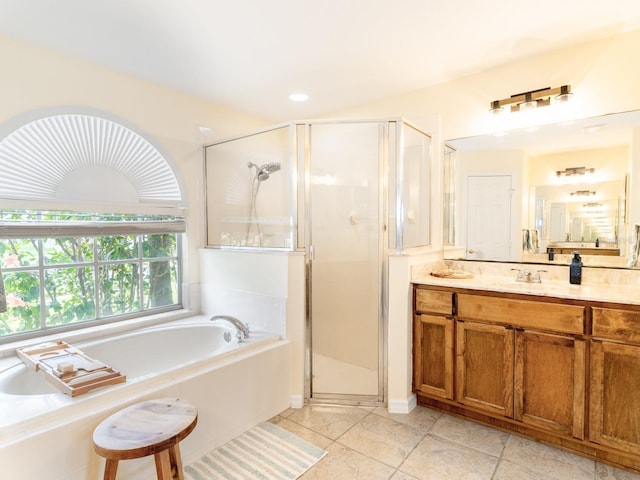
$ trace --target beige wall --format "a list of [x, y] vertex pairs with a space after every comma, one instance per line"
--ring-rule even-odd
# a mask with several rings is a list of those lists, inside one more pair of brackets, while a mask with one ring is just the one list
[[623, 180], [630, 168], [629, 163], [629, 146], [624, 145], [615, 147], [586, 149], [577, 151], [561, 152], [532, 156], [528, 160], [537, 167], [530, 170], [530, 186], [534, 187], [538, 185], [554, 185], [559, 183], [555, 172], [573, 166], [584, 166], [590, 168], [595, 168], [595, 173], [590, 176], [592, 181]]
[[[520, 92], [547, 87], [556, 87], [569, 83], [575, 93], [573, 100], [575, 117], [585, 117], [640, 108], [640, 71], [633, 60], [640, 47], [640, 29], [609, 38], [555, 51], [551, 53], [528, 58], [504, 66], [471, 73], [466, 77], [399, 96], [385, 99], [340, 112], [335, 117], [403, 116], [426, 127], [434, 115], [441, 116], [443, 140], [490, 132], [487, 113], [492, 100], [501, 99]], [[429, 52], [425, 51], [424, 58], [415, 60], [428, 62]]]
[[[32, 46], [0, 36], [0, 57], [3, 67], [0, 77], [0, 125], [39, 110], [55, 112], [57, 108], [77, 107], [106, 112], [142, 134], [169, 157], [184, 187], [187, 205], [188, 243], [185, 266], [185, 282], [191, 284], [199, 282], [199, 258], [196, 254], [197, 248], [202, 246], [204, 238], [202, 180], [202, 145], [209, 141], [260, 127], [268, 122], [202, 99], [182, 94], [167, 88], [41, 48]], [[212, 129], [208, 134], [200, 133], [199, 125]]]
[[[491, 133], [488, 111], [491, 101], [529, 90], [570, 84], [575, 94], [572, 100], [573, 117], [579, 118], [640, 108], [640, 71], [633, 61], [640, 46], [640, 30], [530, 58], [504, 66], [471, 73], [466, 77], [399, 96], [385, 99], [333, 114], [332, 118], [402, 116], [434, 134], [434, 182], [440, 180], [441, 140]], [[409, 411], [416, 402], [411, 390], [411, 300], [410, 291], [405, 283], [410, 277], [411, 265], [420, 262], [419, 258], [411, 260], [402, 258], [400, 262], [394, 261], [391, 268], [396, 281], [389, 284], [390, 296], [388, 368], [388, 409], [397, 413]], [[432, 204], [432, 252], [436, 253], [442, 244], [442, 202], [441, 195], [436, 195]], [[525, 165], [519, 165], [523, 184], [528, 181]], [[638, 185], [637, 174], [631, 179], [631, 187]], [[434, 183], [432, 190], [440, 193], [440, 183]], [[428, 61], [429, 54], [426, 50], [424, 58], [416, 61]]]

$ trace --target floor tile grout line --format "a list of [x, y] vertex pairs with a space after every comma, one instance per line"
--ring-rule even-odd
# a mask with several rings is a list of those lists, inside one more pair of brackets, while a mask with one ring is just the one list
[[[354, 428], [359, 424], [364, 421], [364, 419], [375, 413], [374, 410], [369, 410], [368, 413], [356, 422], [338, 437], [336, 439], [333, 443], [338, 443], [340, 446], [356, 453], [365, 457], [378, 463], [386, 466], [390, 468], [394, 468], [394, 467], [383, 462], [368, 455], [358, 451], [344, 444], [339, 442], [340, 438], [342, 438], [348, 432]], [[382, 415], [374, 414], [378, 417], [384, 418], [386, 417], [380, 416]], [[395, 475], [395, 470], [394, 472], [391, 476]]]
[[444, 413], [435, 411], [436, 410], [429, 409], [430, 411], [438, 414], [437, 419], [436, 417], [426, 430], [420, 441], [416, 443], [416, 444], [409, 454], [405, 458], [398, 468], [398, 472], [405, 473], [401, 470], [400, 470], [407, 460], [411, 455], [425, 439], [429, 435], [436, 424], [442, 417]]
[[396, 473], [409, 456], [426, 436], [428, 432], [423, 433], [420, 439], [407, 455], [405, 456], [397, 467], [390, 465], [370, 456], [356, 450], [338, 441], [346, 434], [346, 433], [354, 428], [372, 414], [373, 414], [380, 418], [389, 420], [399, 424], [400, 425], [411, 427], [415, 430], [419, 430], [419, 428], [384, 415], [377, 414], [374, 410], [372, 410], [336, 439], [336, 442], [340, 445], [364, 456], [379, 463], [394, 469], [394, 473], [392, 475]]
[[[499, 471], [501, 465], [505, 462], [511, 462], [522, 467], [529, 469], [529, 467], [504, 456], [506, 450], [509, 442], [515, 437], [522, 437], [509, 432], [505, 432], [508, 436], [498, 456], [486, 452], [469, 445], [458, 442], [438, 435], [432, 431], [440, 419], [448, 414], [425, 407], [431, 412], [438, 415], [426, 429], [421, 425], [418, 426], [411, 423], [398, 420], [390, 416], [376, 412], [377, 408], [369, 409], [363, 408], [359, 406], [353, 406], [341, 405], [345, 407], [356, 408], [361, 408], [367, 413], [334, 439], [308, 426], [290, 419], [291, 413], [288, 417], [282, 416], [281, 417], [330, 441], [326, 448], [336, 444], [343, 448], [350, 450], [364, 457], [393, 469], [389, 479], [399, 473], [410, 476], [401, 470], [406, 461], [426, 437], [430, 434], [435, 437], [479, 452], [493, 457], [498, 459], [490, 479], [495, 479]], [[385, 418], [404, 425], [409, 426], [421, 432], [420, 440], [416, 444], [397, 467], [384, 463], [371, 456], [358, 451], [343, 444], [338, 440], [370, 416], [374, 414], [378, 417]], [[592, 463], [593, 467], [592, 476], [593, 480], [597, 480], [599, 462], [594, 460]], [[476, 425], [475, 423], [462, 419], [464, 421]], [[450, 415], [455, 418], [459, 418], [454, 415]]]

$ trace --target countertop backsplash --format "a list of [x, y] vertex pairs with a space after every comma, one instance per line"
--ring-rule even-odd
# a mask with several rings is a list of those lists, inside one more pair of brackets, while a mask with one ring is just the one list
[[[517, 273], [514, 269], [525, 271], [529, 271], [533, 274], [539, 270], [543, 284], [546, 281], [558, 282], [569, 281], [569, 265], [544, 265], [497, 262], [491, 262], [456, 260], [445, 260], [434, 263], [415, 265], [412, 270], [412, 280], [419, 279], [437, 270], [458, 270], [472, 273], [475, 276], [504, 277], [511, 277], [515, 278]], [[640, 287], [640, 270], [633, 269], [595, 268], [583, 266], [582, 273], [582, 284], [587, 285], [620, 286], [629, 287], [634, 285]]]

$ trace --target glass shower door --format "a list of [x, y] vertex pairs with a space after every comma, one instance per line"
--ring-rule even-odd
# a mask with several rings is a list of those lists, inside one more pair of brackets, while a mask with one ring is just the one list
[[309, 179], [311, 367], [311, 397], [316, 399], [329, 398], [355, 398], [377, 401], [383, 401], [381, 331], [382, 320], [381, 313], [382, 237], [380, 189], [381, 168], [380, 123], [374, 122], [353, 123], [311, 124], [311, 144]]

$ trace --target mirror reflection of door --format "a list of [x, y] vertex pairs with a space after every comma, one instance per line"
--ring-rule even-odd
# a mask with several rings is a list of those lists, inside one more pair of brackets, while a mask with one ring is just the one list
[[552, 241], [562, 242], [566, 240], [568, 236], [566, 225], [566, 204], [562, 203], [552, 203], [550, 209], [550, 237]]
[[467, 248], [466, 259], [505, 261], [511, 260], [512, 243], [511, 239], [512, 225], [512, 175], [470, 175], [467, 179]]

